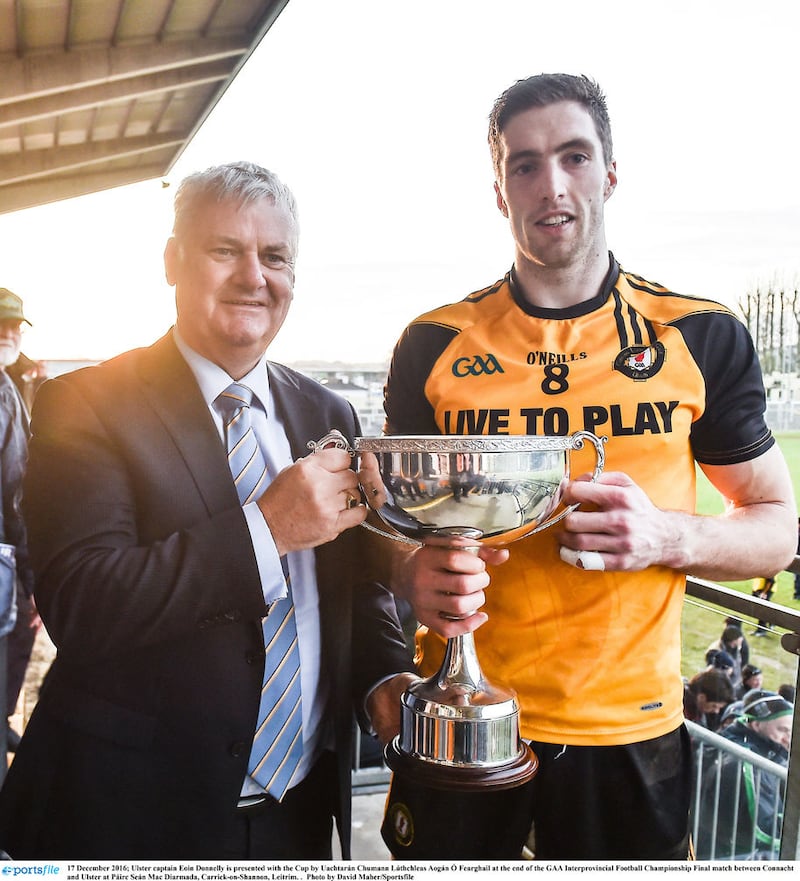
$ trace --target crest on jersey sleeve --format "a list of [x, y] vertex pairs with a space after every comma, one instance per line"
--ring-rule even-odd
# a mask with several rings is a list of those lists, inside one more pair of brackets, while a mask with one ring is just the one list
[[643, 381], [649, 379], [660, 371], [665, 361], [666, 353], [664, 345], [659, 341], [655, 341], [649, 345], [639, 345], [629, 346], [621, 350], [615, 359], [613, 365], [615, 370], [636, 381]]

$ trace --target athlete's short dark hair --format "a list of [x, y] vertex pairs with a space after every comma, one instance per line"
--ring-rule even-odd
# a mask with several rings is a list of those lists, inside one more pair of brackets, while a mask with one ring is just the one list
[[502, 159], [500, 137], [509, 120], [520, 113], [535, 107], [545, 107], [561, 101], [573, 101], [585, 107], [593, 120], [602, 146], [604, 160], [608, 166], [613, 160], [613, 146], [610, 122], [605, 95], [595, 81], [584, 75], [578, 76], [567, 74], [539, 74], [518, 81], [508, 88], [496, 99], [489, 117], [489, 143], [495, 172], [499, 175]]

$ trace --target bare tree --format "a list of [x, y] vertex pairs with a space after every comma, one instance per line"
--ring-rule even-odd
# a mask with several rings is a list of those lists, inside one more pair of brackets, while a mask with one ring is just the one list
[[766, 285], [760, 284], [745, 293], [738, 303], [738, 309], [753, 339], [764, 373], [800, 373], [800, 362], [798, 356], [798, 341], [800, 337], [800, 292], [798, 282], [788, 286], [775, 279]]

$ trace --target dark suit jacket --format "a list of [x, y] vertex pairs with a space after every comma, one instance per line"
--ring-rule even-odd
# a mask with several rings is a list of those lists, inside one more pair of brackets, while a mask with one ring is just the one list
[[[24, 505], [37, 584], [35, 600], [58, 652], [0, 796], [0, 846], [14, 858], [199, 859], [220, 857], [221, 836], [239, 795], [256, 721], [264, 657], [260, 624], [265, 608], [252, 547], [218, 434], [195, 381], [169, 334], [153, 346], [47, 382], [37, 394]], [[361, 529], [352, 529], [316, 551], [320, 595], [322, 671], [331, 681], [330, 721], [335, 736], [339, 773], [338, 819], [344, 856], [349, 854], [352, 712], [378, 678], [411, 667], [390, 595], [377, 584], [359, 584]], [[351, 438], [357, 430], [356, 416], [345, 400], [283, 366], [269, 364], [271, 388], [286, 424], [294, 457], [307, 455], [306, 443], [335, 427]]]

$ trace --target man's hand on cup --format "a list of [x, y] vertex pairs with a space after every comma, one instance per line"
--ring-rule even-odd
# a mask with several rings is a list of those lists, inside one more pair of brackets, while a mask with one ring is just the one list
[[417, 549], [403, 555], [398, 561], [395, 572], [400, 594], [410, 602], [418, 621], [446, 638], [474, 631], [489, 619], [481, 609], [485, 602], [485, 590], [491, 581], [486, 565], [499, 565], [508, 559], [508, 550], [488, 547], [470, 548], [465, 544], [460, 547], [452, 547], [450, 542], [441, 544], [432, 540]]
[[669, 519], [631, 478], [620, 472], [603, 472], [595, 483], [583, 478], [568, 483], [564, 490], [563, 502], [568, 505], [578, 503], [581, 507], [566, 516], [559, 533], [562, 559], [571, 565], [588, 570], [638, 571], [660, 563], [662, 551], [669, 539]]
[[299, 460], [279, 473], [257, 502], [273, 536], [278, 552], [282, 555], [291, 551], [313, 548], [332, 540], [344, 531], [363, 522], [366, 516], [366, 508], [360, 502], [361, 497], [356, 474], [351, 469], [351, 455], [342, 449], [327, 448], [315, 452]]

